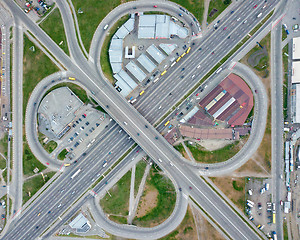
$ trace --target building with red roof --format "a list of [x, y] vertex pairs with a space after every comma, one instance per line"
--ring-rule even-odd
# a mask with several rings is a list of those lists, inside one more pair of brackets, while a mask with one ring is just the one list
[[253, 107], [253, 95], [251, 90], [242, 78], [234, 74], [230, 74], [203, 99], [200, 101], [199, 105], [210, 115], [215, 119], [220, 120], [226, 122], [230, 125], [243, 125]]

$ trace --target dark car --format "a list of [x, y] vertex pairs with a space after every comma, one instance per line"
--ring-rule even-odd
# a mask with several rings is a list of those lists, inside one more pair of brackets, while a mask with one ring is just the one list
[[191, 185], [190, 187], [189, 185], [189, 189], [192, 189]]

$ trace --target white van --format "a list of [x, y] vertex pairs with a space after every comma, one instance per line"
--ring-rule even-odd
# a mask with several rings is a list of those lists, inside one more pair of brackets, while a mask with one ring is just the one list
[[262, 15], [262, 13], [259, 13], [257, 16], [257, 18], [260, 18]]
[[248, 192], [251, 197], [253, 193], [251, 189], [249, 189]]
[[162, 161], [159, 157], [158, 160], [159, 162], [163, 162]]
[[107, 29], [109, 25], [107, 23], [104, 27], [104, 31], [105, 30]]

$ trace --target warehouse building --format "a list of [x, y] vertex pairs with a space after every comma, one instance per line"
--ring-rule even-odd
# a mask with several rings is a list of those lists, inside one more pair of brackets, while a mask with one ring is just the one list
[[230, 74], [218, 85], [203, 99], [199, 103], [202, 108], [211, 116], [215, 119], [220, 120], [226, 122], [230, 125], [243, 125], [249, 114], [253, 106], [253, 95], [251, 90], [245, 82], [238, 76], [234, 74]]
[[76, 232], [79, 233], [85, 233], [89, 231], [91, 227], [91, 225], [86, 217], [81, 213], [73, 220], [73, 221], [69, 223], [69, 226], [74, 229], [76, 229]]
[[292, 76], [291, 74], [292, 83], [295, 84], [300, 83], [300, 61], [293, 61], [292, 64]]
[[73, 121], [76, 116], [76, 112], [83, 106], [83, 102], [67, 87], [61, 87], [56, 89], [55, 89], [46, 95], [41, 102], [38, 109], [39, 125], [46, 129], [48, 129], [49, 133], [60, 139], [69, 129], [70, 127], [68, 124]]
[[131, 61], [126, 65], [126, 69], [129, 70], [130, 73], [140, 82], [141, 82], [146, 78], [146, 74], [132, 61]]
[[115, 86], [120, 93], [121, 91], [122, 96], [126, 97], [133, 89], [137, 87], [137, 85], [133, 79], [122, 69], [118, 72], [118, 73], [114, 75], [114, 77], [117, 81], [115, 84]]
[[137, 60], [146, 71], [150, 73], [151, 72], [156, 68], [156, 66], [145, 54], [141, 54], [138, 58]]
[[178, 25], [172, 21], [171, 22], [170, 16], [166, 15], [142, 15], [139, 17], [138, 34], [138, 38], [147, 39], [152, 39], [169, 38], [173, 35], [177, 35], [179, 37], [185, 39], [188, 35], [188, 30], [185, 28]]
[[298, 38], [293, 38], [292, 54], [292, 59], [295, 60], [300, 60], [300, 37], [296, 37]]
[[166, 57], [153, 43], [151, 46], [150, 45], [146, 51], [159, 65]]

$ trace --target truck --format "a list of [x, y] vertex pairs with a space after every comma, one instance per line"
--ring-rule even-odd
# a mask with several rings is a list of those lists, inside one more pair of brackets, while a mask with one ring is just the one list
[[290, 202], [291, 202], [291, 192], [288, 192], [287, 195], [287, 201]]
[[107, 161], [104, 161], [103, 165], [102, 166], [103, 168], [107, 166]]
[[277, 240], [277, 235], [275, 231], [273, 231], [273, 240]]
[[268, 191], [269, 189], [269, 183], [266, 183], [265, 186], [265, 190]]
[[71, 177], [71, 179], [74, 179], [81, 171], [81, 169], [78, 169]]

